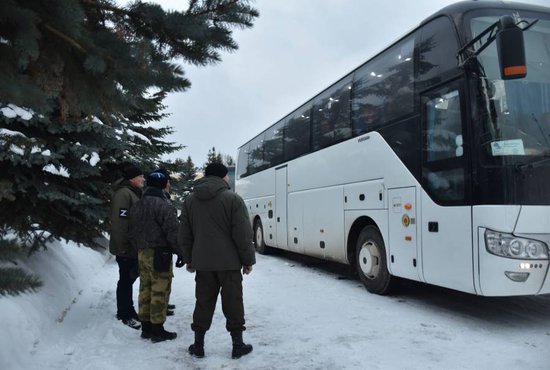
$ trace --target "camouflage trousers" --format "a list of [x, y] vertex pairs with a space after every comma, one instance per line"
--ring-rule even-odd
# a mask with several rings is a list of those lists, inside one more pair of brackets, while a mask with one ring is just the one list
[[138, 256], [140, 275], [139, 300], [139, 317], [140, 321], [147, 321], [153, 324], [163, 324], [166, 319], [166, 312], [173, 274], [172, 265], [170, 266], [170, 270], [166, 272], [161, 272], [155, 271], [153, 266], [154, 256], [154, 249], [148, 248], [139, 250]]

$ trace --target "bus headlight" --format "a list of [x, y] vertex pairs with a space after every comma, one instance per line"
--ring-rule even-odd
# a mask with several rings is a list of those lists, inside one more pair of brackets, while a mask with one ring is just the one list
[[489, 253], [500, 256], [517, 259], [548, 259], [548, 247], [544, 242], [515, 236], [511, 234], [497, 232], [487, 229], [485, 232], [485, 238], [486, 248]]

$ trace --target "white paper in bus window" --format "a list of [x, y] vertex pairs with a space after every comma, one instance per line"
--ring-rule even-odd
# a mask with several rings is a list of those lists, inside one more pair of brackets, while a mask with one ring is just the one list
[[525, 155], [525, 151], [522, 139], [515, 139], [511, 140], [507, 140], [495, 141], [491, 143], [491, 148], [493, 157], [494, 156], [519, 155]]

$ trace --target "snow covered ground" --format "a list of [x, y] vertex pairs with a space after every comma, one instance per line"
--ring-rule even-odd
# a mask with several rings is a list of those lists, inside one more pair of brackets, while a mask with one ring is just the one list
[[189, 327], [194, 303], [194, 276], [183, 269], [176, 269], [171, 301], [177, 306], [175, 316], [169, 317], [164, 327], [179, 332], [176, 340], [154, 344], [139, 337], [139, 332], [122, 325], [115, 317], [116, 262], [107, 255], [73, 245], [58, 244], [32, 256], [27, 264], [43, 278], [45, 285], [38, 293], [0, 299], [0, 315], [3, 321], [0, 339], [0, 369], [75, 369], [130, 370], [171, 369], [529, 369], [550, 369], [550, 297], [484, 298], [409, 282], [395, 295], [386, 297], [369, 294], [358, 281], [345, 274], [346, 269], [329, 264], [286, 255], [260, 256], [252, 274], [244, 278], [247, 328], [244, 339], [254, 345], [253, 353], [238, 360], [230, 359], [231, 342], [218, 306], [212, 329], [207, 333], [204, 359], [193, 358], [186, 353], [193, 336]]

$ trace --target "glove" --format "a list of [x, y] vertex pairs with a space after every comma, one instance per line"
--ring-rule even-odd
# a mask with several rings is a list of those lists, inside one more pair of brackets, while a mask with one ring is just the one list
[[184, 257], [178, 256], [177, 260], [175, 264], [176, 267], [179, 268], [183, 267], [185, 264], [183, 258]]

